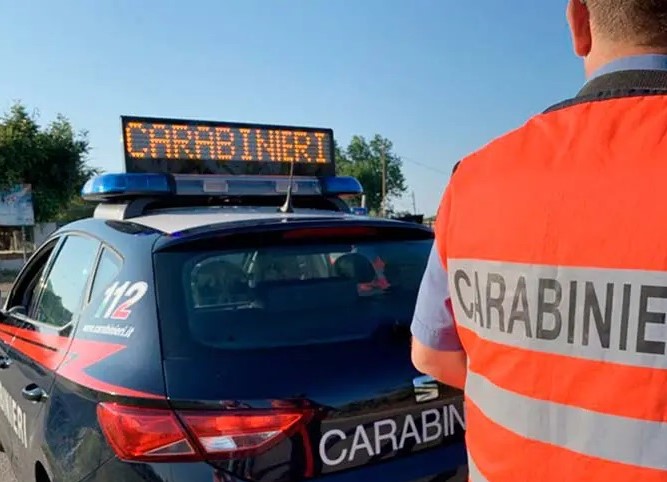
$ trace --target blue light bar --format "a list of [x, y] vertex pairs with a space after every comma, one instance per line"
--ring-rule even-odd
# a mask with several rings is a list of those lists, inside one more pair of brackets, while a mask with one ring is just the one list
[[101, 201], [115, 198], [128, 197], [172, 195], [175, 191], [172, 178], [169, 174], [159, 173], [110, 173], [101, 175], [90, 179], [84, 186], [81, 193], [84, 200], [95, 201]]
[[[289, 184], [289, 178], [285, 176], [235, 175], [174, 175], [177, 195], [211, 195], [234, 196], [271, 196], [286, 194]], [[292, 183], [292, 192], [294, 196], [304, 195], [317, 196], [322, 195], [322, 188], [318, 179], [311, 177], [294, 177]]]
[[322, 183], [323, 193], [327, 195], [354, 195], [363, 193], [363, 188], [359, 181], [356, 178], [348, 176], [337, 176], [333, 177], [327, 177], [322, 179]]
[[[164, 196], [277, 196], [286, 194], [290, 183], [288, 176], [240, 175], [183, 175], [163, 173], [110, 173], [91, 178], [82, 189], [82, 197], [89, 201], [109, 201], [113, 199]], [[292, 196], [330, 196], [359, 194], [364, 191], [358, 180], [352, 177], [327, 177], [323, 178], [296, 176], [292, 179]]]

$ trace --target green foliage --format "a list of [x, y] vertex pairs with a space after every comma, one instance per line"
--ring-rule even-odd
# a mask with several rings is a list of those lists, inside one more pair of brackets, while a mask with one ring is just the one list
[[81, 219], [92, 217], [95, 209], [95, 204], [86, 202], [79, 196], [77, 190], [77, 195], [65, 210], [58, 212], [54, 220], [59, 223], [66, 224]]
[[382, 197], [382, 160], [383, 154], [386, 160], [387, 182], [387, 195], [386, 210], [391, 212], [391, 198], [401, 196], [407, 189], [406, 182], [402, 170], [402, 159], [392, 151], [393, 145], [391, 141], [377, 134], [369, 142], [362, 136], [354, 136], [347, 148], [343, 151], [336, 145], [335, 149], [336, 153], [337, 172], [342, 175], [354, 176], [362, 183], [366, 197], [366, 205], [370, 212], [376, 214], [381, 211]]
[[35, 217], [37, 222], [53, 221], [70, 206], [73, 200], [77, 198], [83, 185], [97, 170], [87, 166], [86, 159], [89, 149], [89, 144], [86, 131], [76, 135], [70, 122], [64, 117], [60, 115], [44, 129], [40, 126], [35, 115], [30, 115], [23, 104], [17, 103], [0, 120], [0, 190], [19, 183], [32, 184]]

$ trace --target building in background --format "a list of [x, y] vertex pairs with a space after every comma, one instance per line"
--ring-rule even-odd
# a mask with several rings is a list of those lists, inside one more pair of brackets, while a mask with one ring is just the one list
[[13, 186], [0, 192], [0, 270], [6, 270], [13, 271], [19, 269], [23, 264], [25, 260], [48, 235], [56, 229], [56, 223], [49, 223], [36, 225], [35, 221], [31, 186], [27, 184]]

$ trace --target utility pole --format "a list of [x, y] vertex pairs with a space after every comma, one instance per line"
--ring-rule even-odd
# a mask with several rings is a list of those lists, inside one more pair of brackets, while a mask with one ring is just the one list
[[382, 177], [382, 188], [381, 211], [381, 216], [386, 218], [386, 198], [387, 184], [386, 159], [385, 148], [384, 143], [381, 148]]
[[412, 194], [412, 200], [413, 214], [417, 214], [416, 206], [415, 193], [413, 189]]

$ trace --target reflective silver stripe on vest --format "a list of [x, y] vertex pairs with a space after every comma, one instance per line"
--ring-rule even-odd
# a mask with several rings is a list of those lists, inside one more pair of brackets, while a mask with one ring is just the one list
[[468, 371], [466, 386], [466, 394], [475, 405], [492, 421], [523, 437], [559, 446], [588, 456], [654, 469], [667, 470], [667, 423], [651, 422], [604, 414], [560, 404], [532, 399], [500, 388], [481, 375]]
[[448, 270], [452, 303], [457, 323], [474, 331], [484, 339], [510, 346], [543, 352], [641, 367], [667, 369], [667, 357], [666, 353], [667, 329], [665, 318], [667, 311], [667, 272], [609, 269], [576, 268], [470, 260], [448, 259]]
[[469, 481], [472, 482], [488, 482], [488, 480], [482, 475], [474, 461], [473, 457], [468, 452], [468, 459]]

